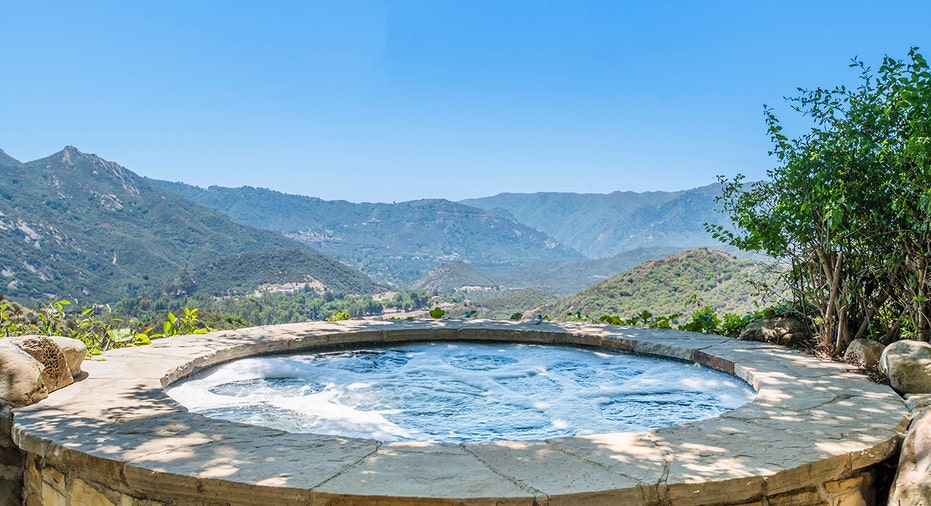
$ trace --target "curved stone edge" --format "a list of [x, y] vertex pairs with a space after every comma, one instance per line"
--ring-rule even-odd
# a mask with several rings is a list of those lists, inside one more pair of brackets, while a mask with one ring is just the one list
[[[14, 439], [28, 453], [31, 468], [56, 463], [70, 469], [104, 469], [103, 474], [70, 479], [98, 485], [117, 475], [122, 479], [116, 489], [129, 497], [171, 487], [179, 500], [202, 500], [217, 494], [235, 494], [243, 504], [268, 504], [269, 497], [322, 501], [364, 498], [357, 493], [361, 477], [374, 475], [389, 462], [399, 469], [430, 469], [433, 494], [439, 489], [449, 501], [523, 503], [530, 501], [624, 501], [632, 504], [693, 503], [696, 496], [713, 494], [729, 503], [793, 492], [792, 484], [811, 482], [819, 497], [829, 495], [824, 482], [862, 479], [858, 473], [895, 453], [906, 414], [900, 400], [890, 391], [844, 371], [844, 367], [776, 347], [684, 332], [566, 324], [529, 325], [506, 322], [444, 322], [376, 323], [341, 325], [299, 324], [160, 340], [151, 347], [116, 351], [108, 362], [88, 364], [90, 377], [62, 392], [85, 386], [88, 391], [66, 396], [58, 393], [38, 407], [17, 412]], [[447, 445], [403, 445], [317, 436], [316, 442], [276, 431], [205, 419], [187, 412], [164, 395], [160, 387], [211, 365], [249, 355], [362, 343], [384, 343], [438, 339], [461, 340], [463, 332], [471, 340], [510, 341], [601, 346], [698, 362], [745, 379], [759, 391], [757, 400], [718, 419], [637, 434], [616, 434], [548, 441]], [[203, 451], [236, 456], [248, 468], [247, 455], [257, 439], [299, 447], [313, 443], [345, 450], [335, 467], [318, 469], [301, 480], [254, 467], [248, 477], [241, 467], [228, 476], [204, 466]], [[846, 403], [856, 413], [858, 399], [882, 405], [867, 410], [880, 411], [894, 422], [870, 421], [865, 428], [832, 426], [824, 408], [829, 403]], [[763, 433], [756, 443], [772, 442], [773, 433], [781, 433], [793, 451], [813, 448], [804, 457], [815, 461], [794, 465], [790, 455], [781, 459], [742, 454], [741, 442], [758, 431]], [[371, 499], [422, 500], [430, 490], [417, 491], [396, 474], [383, 473], [371, 484], [386, 492]], [[113, 397], [133, 398], [141, 403], [120, 409], [73, 405], [102, 388]], [[786, 394], [786, 382], [802, 380], [806, 393], [815, 392], [813, 406]], [[790, 415], [782, 428], [754, 423], [750, 420], [777, 410]], [[634, 449], [653, 448], [639, 458], [641, 470], [616, 460]], [[140, 455], [138, 448], [153, 439], [161, 444], [184, 444]], [[443, 468], [469, 470], [473, 487], [463, 486], [462, 474], [444, 475]], [[85, 423], [93, 436], [62, 441], [61, 434], [73, 434]], [[805, 430], [818, 421], [828, 425], [817, 434], [806, 438]], [[722, 446], [694, 447], [716, 433]], [[554, 481], [553, 468], [572, 471]], [[856, 385], [853, 392], [836, 380]], [[191, 439], [195, 433], [213, 440]], [[65, 420], [55, 427], [48, 420]]]

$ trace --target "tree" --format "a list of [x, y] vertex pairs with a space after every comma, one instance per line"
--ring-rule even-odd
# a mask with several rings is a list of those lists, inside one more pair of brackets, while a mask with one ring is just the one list
[[850, 66], [860, 69], [860, 85], [852, 91], [842, 86], [831, 89], [799, 90], [800, 96], [790, 99], [794, 110], [812, 119], [811, 130], [792, 140], [787, 137], [771, 108], [763, 108], [777, 166], [768, 171], [768, 180], [745, 185], [742, 175], [731, 179], [720, 177], [725, 189], [717, 201], [730, 216], [735, 229], [706, 225], [716, 237], [744, 250], [762, 252], [791, 264], [787, 279], [798, 307], [812, 308], [820, 345], [827, 351], [841, 353], [852, 339], [872, 334], [888, 341], [902, 337], [926, 340], [931, 336], [931, 295], [928, 288], [928, 273], [931, 250], [931, 71], [917, 48], [910, 49], [908, 62], [885, 57], [877, 73], [855, 59]]

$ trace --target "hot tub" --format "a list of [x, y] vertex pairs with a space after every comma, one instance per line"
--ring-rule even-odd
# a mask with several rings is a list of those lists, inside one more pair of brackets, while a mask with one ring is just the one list
[[[201, 505], [356, 504], [746, 504], [810, 504], [869, 503], [875, 495], [885, 461], [894, 456], [907, 424], [906, 406], [892, 390], [846, 370], [845, 365], [823, 361], [777, 346], [677, 331], [580, 324], [442, 320], [418, 322], [360, 321], [270, 326], [160, 340], [150, 346], [109, 351], [104, 360], [85, 363], [86, 379], [14, 414], [13, 440], [26, 453], [25, 498], [28, 504]], [[648, 431], [595, 434], [540, 440], [449, 443], [391, 442], [335, 435], [301, 434], [193, 415], [165, 394], [166, 385], [223, 362], [253, 355], [406, 342], [464, 340], [591, 346], [695, 362], [737, 376], [757, 391], [754, 401], [712, 419]]]

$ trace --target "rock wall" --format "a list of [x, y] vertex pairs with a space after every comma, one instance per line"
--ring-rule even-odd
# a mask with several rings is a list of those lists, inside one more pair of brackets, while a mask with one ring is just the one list
[[7, 505], [17, 505], [22, 503], [21, 495], [23, 487], [24, 457], [22, 453], [12, 440], [11, 436], [12, 422], [12, 413], [6, 409], [0, 409], [0, 504]]
[[[118, 472], [105, 482], [100, 479], [106, 475], [106, 465], [102, 460], [100, 468], [90, 469], [85, 465], [71, 465], [61, 460], [54, 460], [27, 453], [24, 480], [24, 505], [89, 506], [176, 506], [181, 504], [245, 506], [268, 506], [270, 498], [268, 493], [258, 493], [252, 498], [248, 494], [238, 497], [210, 497], [206, 493], [192, 502], [178, 502], [178, 495], [184, 495], [165, 486], [160, 497], [142, 497], [123, 482]], [[886, 491], [883, 487], [889, 464], [882, 462], [873, 466], [853, 471], [850, 476], [822, 483], [799, 481], [799, 488], [773, 495], [762, 495], [748, 503], [716, 502], [700, 493], [687, 499], [674, 501], [674, 506], [796, 506], [804, 505], [819, 506], [866, 506], [881, 503]], [[384, 504], [378, 500], [362, 496], [358, 502], [350, 501], [351, 504]], [[666, 506], [672, 503], [661, 499], [641, 503], [650, 506]], [[289, 490], [281, 489], [280, 500], [284, 503]]]
[[[24, 467], [24, 454], [14, 442], [12, 437], [13, 417], [11, 410], [47, 398], [49, 392], [70, 385], [81, 372], [80, 366], [86, 354], [86, 348], [83, 342], [72, 338], [40, 336], [23, 336], [0, 338], [0, 505], [23, 505]], [[37, 504], [59, 504], [41, 502]]]

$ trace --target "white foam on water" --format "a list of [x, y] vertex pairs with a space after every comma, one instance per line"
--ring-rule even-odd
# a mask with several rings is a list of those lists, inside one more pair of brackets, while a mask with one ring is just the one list
[[756, 395], [748, 385], [732, 376], [686, 362], [580, 348], [517, 344], [446, 343], [441, 342], [338, 352], [240, 359], [213, 368], [170, 387], [167, 394], [189, 409], [212, 417], [272, 427], [292, 432], [305, 432], [387, 440], [445, 442], [544, 439], [567, 436], [652, 429], [709, 418], [743, 405]]

